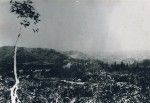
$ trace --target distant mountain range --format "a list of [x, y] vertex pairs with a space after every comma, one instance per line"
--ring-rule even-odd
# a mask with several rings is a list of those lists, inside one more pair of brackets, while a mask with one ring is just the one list
[[146, 59], [150, 59], [150, 51], [132, 51], [130, 52], [117, 52], [107, 53], [109, 52], [98, 53], [90, 54], [90, 56], [96, 59], [98, 59], [104, 62], [110, 63], [114, 63], [114, 62], [118, 63], [123, 62], [127, 64], [127, 63], [130, 64], [137, 62], [140, 62]]
[[[39, 48], [32, 48], [18, 47], [17, 56], [17, 70], [19, 74], [23, 77], [27, 77], [29, 76], [32, 78], [47, 78], [51, 77], [64, 78], [71, 78], [77, 80], [77, 79], [81, 79], [82, 81], [86, 81], [90, 80], [91, 76], [93, 76], [96, 74], [103, 73], [107, 71], [112, 70], [112, 71], [118, 68], [122, 68], [121, 69], [126, 71], [127, 67], [131, 67], [130, 70], [133, 67], [139, 66], [141, 68], [150, 67], [150, 59], [147, 57], [141, 56], [143, 57], [139, 58], [141, 55], [139, 56], [137, 55], [138, 58], [134, 58], [126, 56], [118, 55], [103, 55], [103, 57], [98, 55], [99, 56], [96, 55], [90, 56], [81, 52], [75, 51], [66, 51], [68, 52], [57, 51], [53, 49]], [[10, 46], [5, 46], [0, 48], [0, 74], [4, 77], [9, 77], [7, 76], [13, 77], [13, 57], [14, 47]], [[111, 65], [108, 64], [111, 63], [115, 63]], [[130, 65], [126, 65], [124, 64], [132, 64]]]
[[124, 52], [111, 52], [113, 53], [107, 52], [98, 53], [88, 54], [77, 51], [67, 51], [62, 53], [70, 57], [80, 59], [85, 59], [83, 60], [90, 59], [97, 59], [106, 63], [113, 64], [111, 63], [117, 62], [115, 63], [120, 63], [122, 62], [126, 64], [131, 64], [139, 62], [141, 62], [146, 59], [150, 59], [150, 51], [140, 51]]
[[[53, 49], [41, 48], [31, 48], [19, 47], [17, 53], [17, 57], [18, 63], [24, 63], [36, 61], [42, 61], [43, 63], [47, 63], [49, 61], [55, 61], [57, 59], [59, 60], [69, 58], [75, 59], [88, 60], [97, 59], [104, 62], [109, 63], [114, 63], [114, 62], [118, 63], [123, 62], [127, 64], [133, 64], [135, 62], [140, 62], [146, 59], [150, 59], [150, 51], [146, 51], [140, 52], [139, 51], [133, 52], [124, 52], [106, 53], [101, 53], [87, 54], [77, 51], [57, 51]], [[0, 62], [8, 62], [8, 63], [12, 62], [13, 58], [13, 46], [2, 46], [4, 47], [0, 47]]]

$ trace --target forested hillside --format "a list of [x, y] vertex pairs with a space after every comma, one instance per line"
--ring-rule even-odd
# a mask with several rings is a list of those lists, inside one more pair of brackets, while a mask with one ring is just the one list
[[[150, 60], [148, 59], [140, 62], [136, 62], [129, 64], [122, 62], [119, 64], [115, 62], [115, 60], [113, 64], [108, 64], [96, 59], [90, 58], [74, 58], [69, 55], [73, 52], [67, 52], [63, 53], [52, 49], [34, 48], [27, 48], [19, 47], [17, 53], [17, 59], [18, 77], [21, 82], [19, 86], [18, 96], [23, 103], [39, 103], [150, 103], [150, 75], [149, 77], [150, 71]], [[14, 84], [13, 69], [13, 47], [6, 46], [0, 48], [0, 93], [1, 97], [0, 98], [0, 102], [5, 103], [10, 102], [10, 93], [9, 88]], [[84, 53], [82, 57], [85, 57]]]

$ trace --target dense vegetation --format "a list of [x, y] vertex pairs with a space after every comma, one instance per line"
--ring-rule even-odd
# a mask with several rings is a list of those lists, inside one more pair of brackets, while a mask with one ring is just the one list
[[[98, 60], [92, 59], [75, 59], [68, 56], [60, 52], [58, 52], [52, 49], [30, 48], [19, 48], [17, 53], [17, 57], [18, 65], [17, 63], [18, 71], [18, 75], [21, 82], [19, 91], [18, 92], [20, 99], [23, 103], [66, 103], [150, 103], [150, 75], [149, 77], [150, 69], [150, 60], [144, 60], [138, 63], [136, 62], [132, 64], [126, 64], [122, 62], [118, 64], [114, 62], [113, 64], [108, 64]], [[9, 88], [14, 84], [13, 69], [13, 47], [2, 47], [0, 50], [0, 93], [1, 97], [0, 98], [0, 102], [7, 103], [10, 99], [8, 87]]]

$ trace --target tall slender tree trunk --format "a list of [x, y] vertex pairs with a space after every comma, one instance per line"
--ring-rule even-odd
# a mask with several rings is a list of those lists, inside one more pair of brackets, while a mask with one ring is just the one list
[[14, 69], [15, 83], [14, 85], [11, 89], [10, 87], [11, 95], [11, 103], [21, 103], [18, 97], [17, 93], [19, 82], [18, 76], [17, 73], [17, 58], [16, 60], [17, 54], [17, 47], [18, 49], [17, 44], [19, 39], [21, 35], [19, 32], [17, 39], [15, 43], [14, 50]]

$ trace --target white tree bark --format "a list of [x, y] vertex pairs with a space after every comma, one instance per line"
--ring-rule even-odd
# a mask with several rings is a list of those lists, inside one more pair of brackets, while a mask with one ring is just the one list
[[14, 69], [15, 83], [14, 85], [11, 89], [10, 87], [11, 95], [11, 103], [21, 103], [18, 97], [17, 93], [19, 82], [19, 80], [17, 74], [17, 62], [16, 58], [17, 52], [17, 44], [19, 39], [21, 35], [19, 32], [17, 39], [15, 43], [15, 44], [14, 48], [15, 46], [14, 51]]

